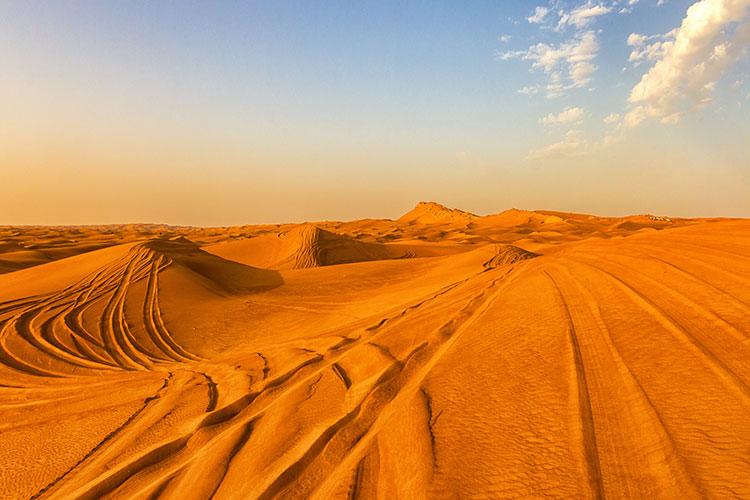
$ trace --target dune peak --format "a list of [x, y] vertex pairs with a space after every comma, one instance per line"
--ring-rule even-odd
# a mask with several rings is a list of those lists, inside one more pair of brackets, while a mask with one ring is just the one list
[[479, 217], [476, 215], [466, 211], [454, 208], [449, 208], [439, 203], [430, 201], [420, 201], [413, 209], [402, 216], [398, 220], [399, 222], [422, 223], [426, 224], [450, 222], [467, 222]]

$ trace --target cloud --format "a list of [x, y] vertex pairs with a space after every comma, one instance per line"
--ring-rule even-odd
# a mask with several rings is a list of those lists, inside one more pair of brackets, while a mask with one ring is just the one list
[[595, 19], [612, 11], [612, 8], [601, 3], [594, 5], [590, 1], [568, 12], [560, 11], [557, 29], [561, 29], [567, 26], [573, 26], [579, 29], [584, 28], [591, 24]]
[[549, 8], [542, 6], [537, 6], [531, 16], [527, 17], [527, 22], [534, 24], [539, 24], [543, 23], [546, 17], [549, 12]]
[[526, 95], [533, 95], [538, 93], [539, 91], [539, 87], [537, 86], [525, 86], [523, 87], [517, 91], [519, 94]]
[[631, 33], [628, 37], [626, 42], [628, 46], [642, 46], [648, 38], [647, 36], [640, 34], [635, 33]]
[[[635, 5], [639, 4], [639, 0], [628, 0], [627, 4], [626, 6], [621, 8], [618, 12], [620, 14], [628, 14], [632, 12]], [[615, 1], [612, 7], [617, 6], [618, 2]]]
[[499, 41], [503, 43], [506, 43], [510, 41], [512, 37], [512, 36], [508, 34], [504, 34], [499, 37]]
[[611, 113], [604, 118], [603, 121], [605, 124], [610, 125], [616, 124], [620, 122], [621, 117], [619, 113]]
[[580, 156], [586, 153], [588, 149], [588, 145], [583, 135], [582, 131], [573, 129], [567, 132], [562, 140], [539, 149], [533, 150], [526, 157], [527, 160], [555, 159]]
[[[662, 52], [654, 64], [632, 89], [628, 101], [634, 107], [625, 115], [624, 122], [627, 127], [635, 127], [648, 118], [658, 119], [663, 123], [677, 123], [686, 110], [710, 104], [714, 83], [719, 80], [726, 70], [746, 53], [750, 35], [750, 23], [748, 19], [749, 0], [701, 0], [689, 7], [680, 27], [673, 32], [673, 41], [666, 47], [661, 47]], [[631, 41], [643, 43], [639, 36]]]
[[576, 123], [581, 121], [585, 111], [579, 107], [568, 107], [557, 114], [551, 113], [539, 120], [540, 123], [544, 125], [554, 125]]
[[598, 68], [593, 62], [599, 50], [599, 45], [595, 33], [591, 30], [578, 33], [571, 39], [558, 45], [539, 43], [521, 51], [511, 51], [499, 54], [501, 60], [519, 59], [531, 62], [531, 68], [543, 71], [547, 76], [547, 96], [551, 98], [560, 96], [566, 91], [573, 88], [585, 87], [590, 81], [593, 73]]
[[628, 128], [632, 128], [637, 126], [647, 119], [647, 114], [644, 107], [639, 106], [626, 113], [623, 119], [623, 124]]
[[676, 29], [665, 34], [648, 36], [631, 32], [627, 39], [627, 45], [633, 47], [628, 60], [635, 67], [646, 61], [655, 61], [663, 57], [666, 52], [673, 46]]
[[563, 95], [569, 90], [588, 86], [594, 73], [598, 68], [594, 61], [600, 49], [596, 31], [588, 28], [597, 18], [613, 11], [616, 6], [625, 1], [635, 4], [639, 0], [605, 0], [594, 3], [590, 0], [570, 10], [560, 7], [563, 3], [559, 0], [550, 0], [549, 6], [537, 6], [527, 19], [529, 23], [541, 25], [540, 29], [554, 28], [554, 32], [563, 33], [563, 28], [572, 27], [573, 33], [560, 43], [539, 43], [530, 46], [525, 50], [498, 52], [497, 57], [504, 61], [515, 59], [530, 61], [532, 70], [541, 70], [546, 76], [546, 96], [552, 99]]

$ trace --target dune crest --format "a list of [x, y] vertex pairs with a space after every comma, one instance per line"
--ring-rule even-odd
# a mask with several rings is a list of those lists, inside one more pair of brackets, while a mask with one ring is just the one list
[[442, 223], [450, 223], [469, 222], [477, 217], [476, 215], [459, 209], [452, 208], [448, 208], [436, 202], [419, 202], [413, 209], [400, 217], [397, 222], [429, 224]]

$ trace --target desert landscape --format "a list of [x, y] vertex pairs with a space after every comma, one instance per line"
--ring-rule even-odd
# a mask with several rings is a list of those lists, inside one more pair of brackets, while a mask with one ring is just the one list
[[311, 1], [307, 0], [183, 1], [0, 0], [0, 437], [0, 500], [533, 499], [750, 499], [750, 0]]
[[741, 219], [682, 219], [645, 215], [617, 218], [558, 212], [511, 210], [483, 217], [428, 201], [397, 219], [210, 228], [145, 225], [45, 227], [1, 227], [0, 322], [0, 498], [749, 498], [750, 487], [750, 221]]

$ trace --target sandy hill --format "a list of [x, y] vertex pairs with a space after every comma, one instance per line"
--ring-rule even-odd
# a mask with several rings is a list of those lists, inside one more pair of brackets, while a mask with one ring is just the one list
[[[648, 215], [621, 217], [599, 217], [591, 215], [540, 210], [534, 211], [511, 209], [494, 215], [480, 216], [432, 202], [421, 202], [412, 210], [397, 220], [381, 219], [366, 219], [346, 222], [326, 221], [314, 223], [320, 232], [308, 231], [313, 240], [327, 242], [321, 246], [339, 246], [338, 250], [325, 250], [322, 265], [408, 256], [437, 256], [469, 250], [461, 246], [498, 243], [515, 244], [531, 250], [543, 249], [588, 237], [606, 238], [633, 234], [640, 231], [669, 229], [694, 224], [697, 220]], [[225, 227], [187, 227], [158, 224], [124, 224], [97, 226], [34, 226], [24, 227], [0, 226], [0, 274], [26, 268], [107, 247], [142, 240], [183, 236], [204, 247], [226, 243], [225, 255], [253, 265], [294, 267], [296, 262], [278, 263], [284, 246], [292, 254], [297, 243], [307, 238], [300, 224], [274, 224]], [[272, 244], [270, 238], [234, 245], [228, 243], [291, 233]], [[390, 245], [399, 244], [398, 248], [365, 248], [369, 243]], [[338, 237], [340, 245], [331, 244]]]
[[750, 417], [750, 220], [659, 219], [648, 215], [619, 218], [555, 212], [511, 210], [483, 218], [430, 205], [404, 221], [377, 220], [215, 228], [181, 228], [152, 225], [104, 226], [97, 228], [0, 228], [0, 251], [26, 268], [0, 273], [0, 498], [164, 498], [169, 499], [310, 498], [750, 498]]
[[416, 224], [416, 223], [427, 224], [456, 223], [465, 223], [477, 218], [477, 216], [463, 210], [448, 208], [438, 203], [432, 202], [419, 202], [413, 209], [399, 218], [397, 222]]
[[397, 247], [389, 247], [381, 244], [358, 241], [349, 237], [322, 229], [313, 224], [303, 224], [289, 230], [248, 239], [216, 244], [205, 247], [208, 252], [244, 264], [271, 269], [297, 269], [356, 262], [408, 257], [408, 251]]
[[556, 215], [549, 215], [542, 213], [531, 211], [515, 209], [510, 209], [497, 214], [486, 216], [481, 219], [482, 224], [489, 225], [494, 225], [508, 227], [513, 226], [553, 224], [564, 222], [563, 218]]

